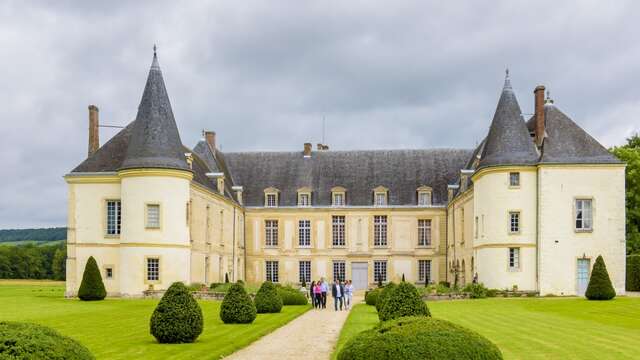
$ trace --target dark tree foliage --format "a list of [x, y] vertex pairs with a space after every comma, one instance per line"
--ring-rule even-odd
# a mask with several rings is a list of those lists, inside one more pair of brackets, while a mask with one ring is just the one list
[[626, 291], [640, 291], [640, 254], [638, 255], [631, 255], [627, 257], [626, 282]]
[[0, 359], [39, 359], [62, 360], [90, 360], [94, 358], [87, 348], [71, 338], [63, 336], [56, 331], [46, 327], [34, 324], [11, 322], [0, 322]]
[[433, 319], [426, 317], [403, 317], [398, 319], [382, 323], [373, 329], [362, 332], [354, 337], [346, 343], [337, 356], [337, 360], [367, 360], [371, 359], [382, 360], [400, 359], [407, 360], [421, 360], [425, 359], [440, 360], [458, 359], [463, 360], [471, 359], [498, 360], [503, 358], [501, 353], [497, 346], [479, 334], [463, 327], [444, 320]]
[[203, 316], [201, 308], [188, 289], [182, 282], [174, 282], [165, 293], [151, 316], [150, 323], [150, 332], [156, 338], [159, 343], [193, 343], [203, 331]]
[[31, 240], [32, 241], [50, 241], [65, 240], [67, 235], [67, 227], [59, 227], [57, 228], [48, 228], [26, 229], [8, 229], [0, 230], [0, 242], [7, 242]]
[[616, 294], [610, 279], [602, 256], [598, 256], [592, 270], [590, 280], [585, 295], [590, 300], [609, 300], [614, 298]]
[[57, 268], [55, 256], [56, 252], [61, 252], [66, 261], [66, 246], [63, 242], [62, 244], [38, 246], [32, 244], [15, 246], [0, 246], [0, 278], [7, 279], [47, 279], [64, 280], [65, 274], [64, 268]]
[[229, 283], [229, 277], [228, 273], [225, 273], [225, 283]]
[[378, 314], [380, 320], [385, 321], [407, 316], [430, 316], [430, 312], [426, 304], [421, 297], [414, 285], [406, 282], [401, 282], [391, 293], [384, 303]]
[[255, 319], [257, 315], [256, 307], [240, 282], [231, 286], [225, 295], [222, 304], [221, 303], [220, 316], [221, 320], [226, 324], [233, 323], [252, 323]]
[[96, 260], [91, 255], [86, 264], [81, 284], [78, 292], [78, 296], [80, 299], [85, 301], [102, 300], [106, 297], [106, 292]]
[[378, 295], [376, 303], [375, 302], [376, 310], [379, 312], [390, 295], [395, 289], [398, 286], [393, 282], [389, 282], [385, 287], [381, 289], [380, 293]]
[[625, 172], [626, 190], [626, 228], [627, 254], [640, 254], [640, 136], [636, 134], [627, 139], [627, 144], [617, 147], [611, 148], [610, 152], [627, 164]]
[[254, 300], [256, 308], [258, 313], [279, 313], [283, 305], [282, 298], [278, 294], [276, 287], [273, 283], [269, 281], [265, 281], [261, 286], [256, 295]]

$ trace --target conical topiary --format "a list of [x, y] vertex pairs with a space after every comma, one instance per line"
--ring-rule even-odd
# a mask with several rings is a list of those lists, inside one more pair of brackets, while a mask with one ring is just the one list
[[199, 305], [193, 297], [187, 287], [182, 282], [175, 282], [167, 290], [158, 304], [150, 320], [150, 333], [161, 343], [189, 343], [194, 342], [203, 330], [203, 316], [202, 311]]
[[602, 256], [598, 256], [592, 270], [590, 280], [585, 295], [588, 300], [609, 300], [614, 298], [616, 294], [610, 279]]
[[225, 283], [229, 283], [229, 277], [228, 273], [225, 273]]
[[384, 288], [383, 287], [378, 295], [378, 297], [376, 303], [375, 302], [376, 309], [379, 313], [382, 308], [385, 302], [393, 291], [394, 291], [397, 286], [394, 282], [389, 282]]
[[256, 309], [258, 313], [279, 313], [283, 305], [282, 299], [278, 294], [275, 285], [269, 281], [265, 281], [261, 286], [256, 295], [254, 300], [255, 302]]
[[78, 293], [78, 297], [82, 300], [86, 301], [99, 300], [103, 300], [106, 296], [106, 291], [96, 260], [91, 256], [88, 260], [85, 267], [81, 284]]
[[382, 308], [378, 313], [380, 320], [385, 321], [406, 316], [430, 316], [429, 310], [426, 304], [422, 299], [416, 288], [412, 284], [405, 282], [401, 282], [389, 296]]
[[220, 318], [225, 324], [234, 323], [252, 323], [256, 317], [256, 307], [242, 285], [238, 281], [238, 283], [231, 285], [228, 291], [225, 295], [220, 310]]

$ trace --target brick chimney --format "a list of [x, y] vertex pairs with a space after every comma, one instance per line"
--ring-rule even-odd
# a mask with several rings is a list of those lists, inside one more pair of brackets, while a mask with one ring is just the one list
[[545, 129], [544, 96], [545, 87], [543, 85], [539, 85], [534, 89], [535, 103], [535, 143], [539, 148], [542, 144], [544, 139]]
[[311, 157], [312, 145], [311, 143], [304, 143], [304, 157]]
[[216, 133], [213, 131], [204, 131], [204, 133], [206, 141], [211, 149], [216, 149]]
[[90, 156], [98, 150], [99, 146], [99, 109], [94, 105], [88, 105], [89, 113], [89, 128], [88, 151], [88, 156]]

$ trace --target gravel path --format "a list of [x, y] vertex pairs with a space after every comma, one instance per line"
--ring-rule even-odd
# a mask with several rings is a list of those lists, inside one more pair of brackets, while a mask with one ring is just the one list
[[[348, 315], [349, 311], [334, 311], [332, 298], [327, 298], [327, 310], [312, 309], [284, 326], [265, 336], [245, 348], [238, 351], [225, 358], [233, 360], [282, 359], [326, 360], [330, 358], [344, 322]], [[360, 302], [363, 296], [354, 294], [353, 304]]]

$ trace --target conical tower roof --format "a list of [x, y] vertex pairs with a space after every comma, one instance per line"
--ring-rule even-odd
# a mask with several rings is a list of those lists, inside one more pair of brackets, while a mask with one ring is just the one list
[[163, 168], [189, 170], [185, 157], [183, 147], [176, 124], [154, 47], [154, 54], [152, 63], [132, 131], [126, 156], [119, 170], [135, 168]]
[[478, 169], [491, 166], [512, 165], [531, 165], [537, 162], [538, 155], [535, 149], [535, 146], [528, 130], [515, 95], [511, 86], [508, 71], [507, 72], [504, 85], [497, 107], [494, 117], [489, 130], [479, 164]]

